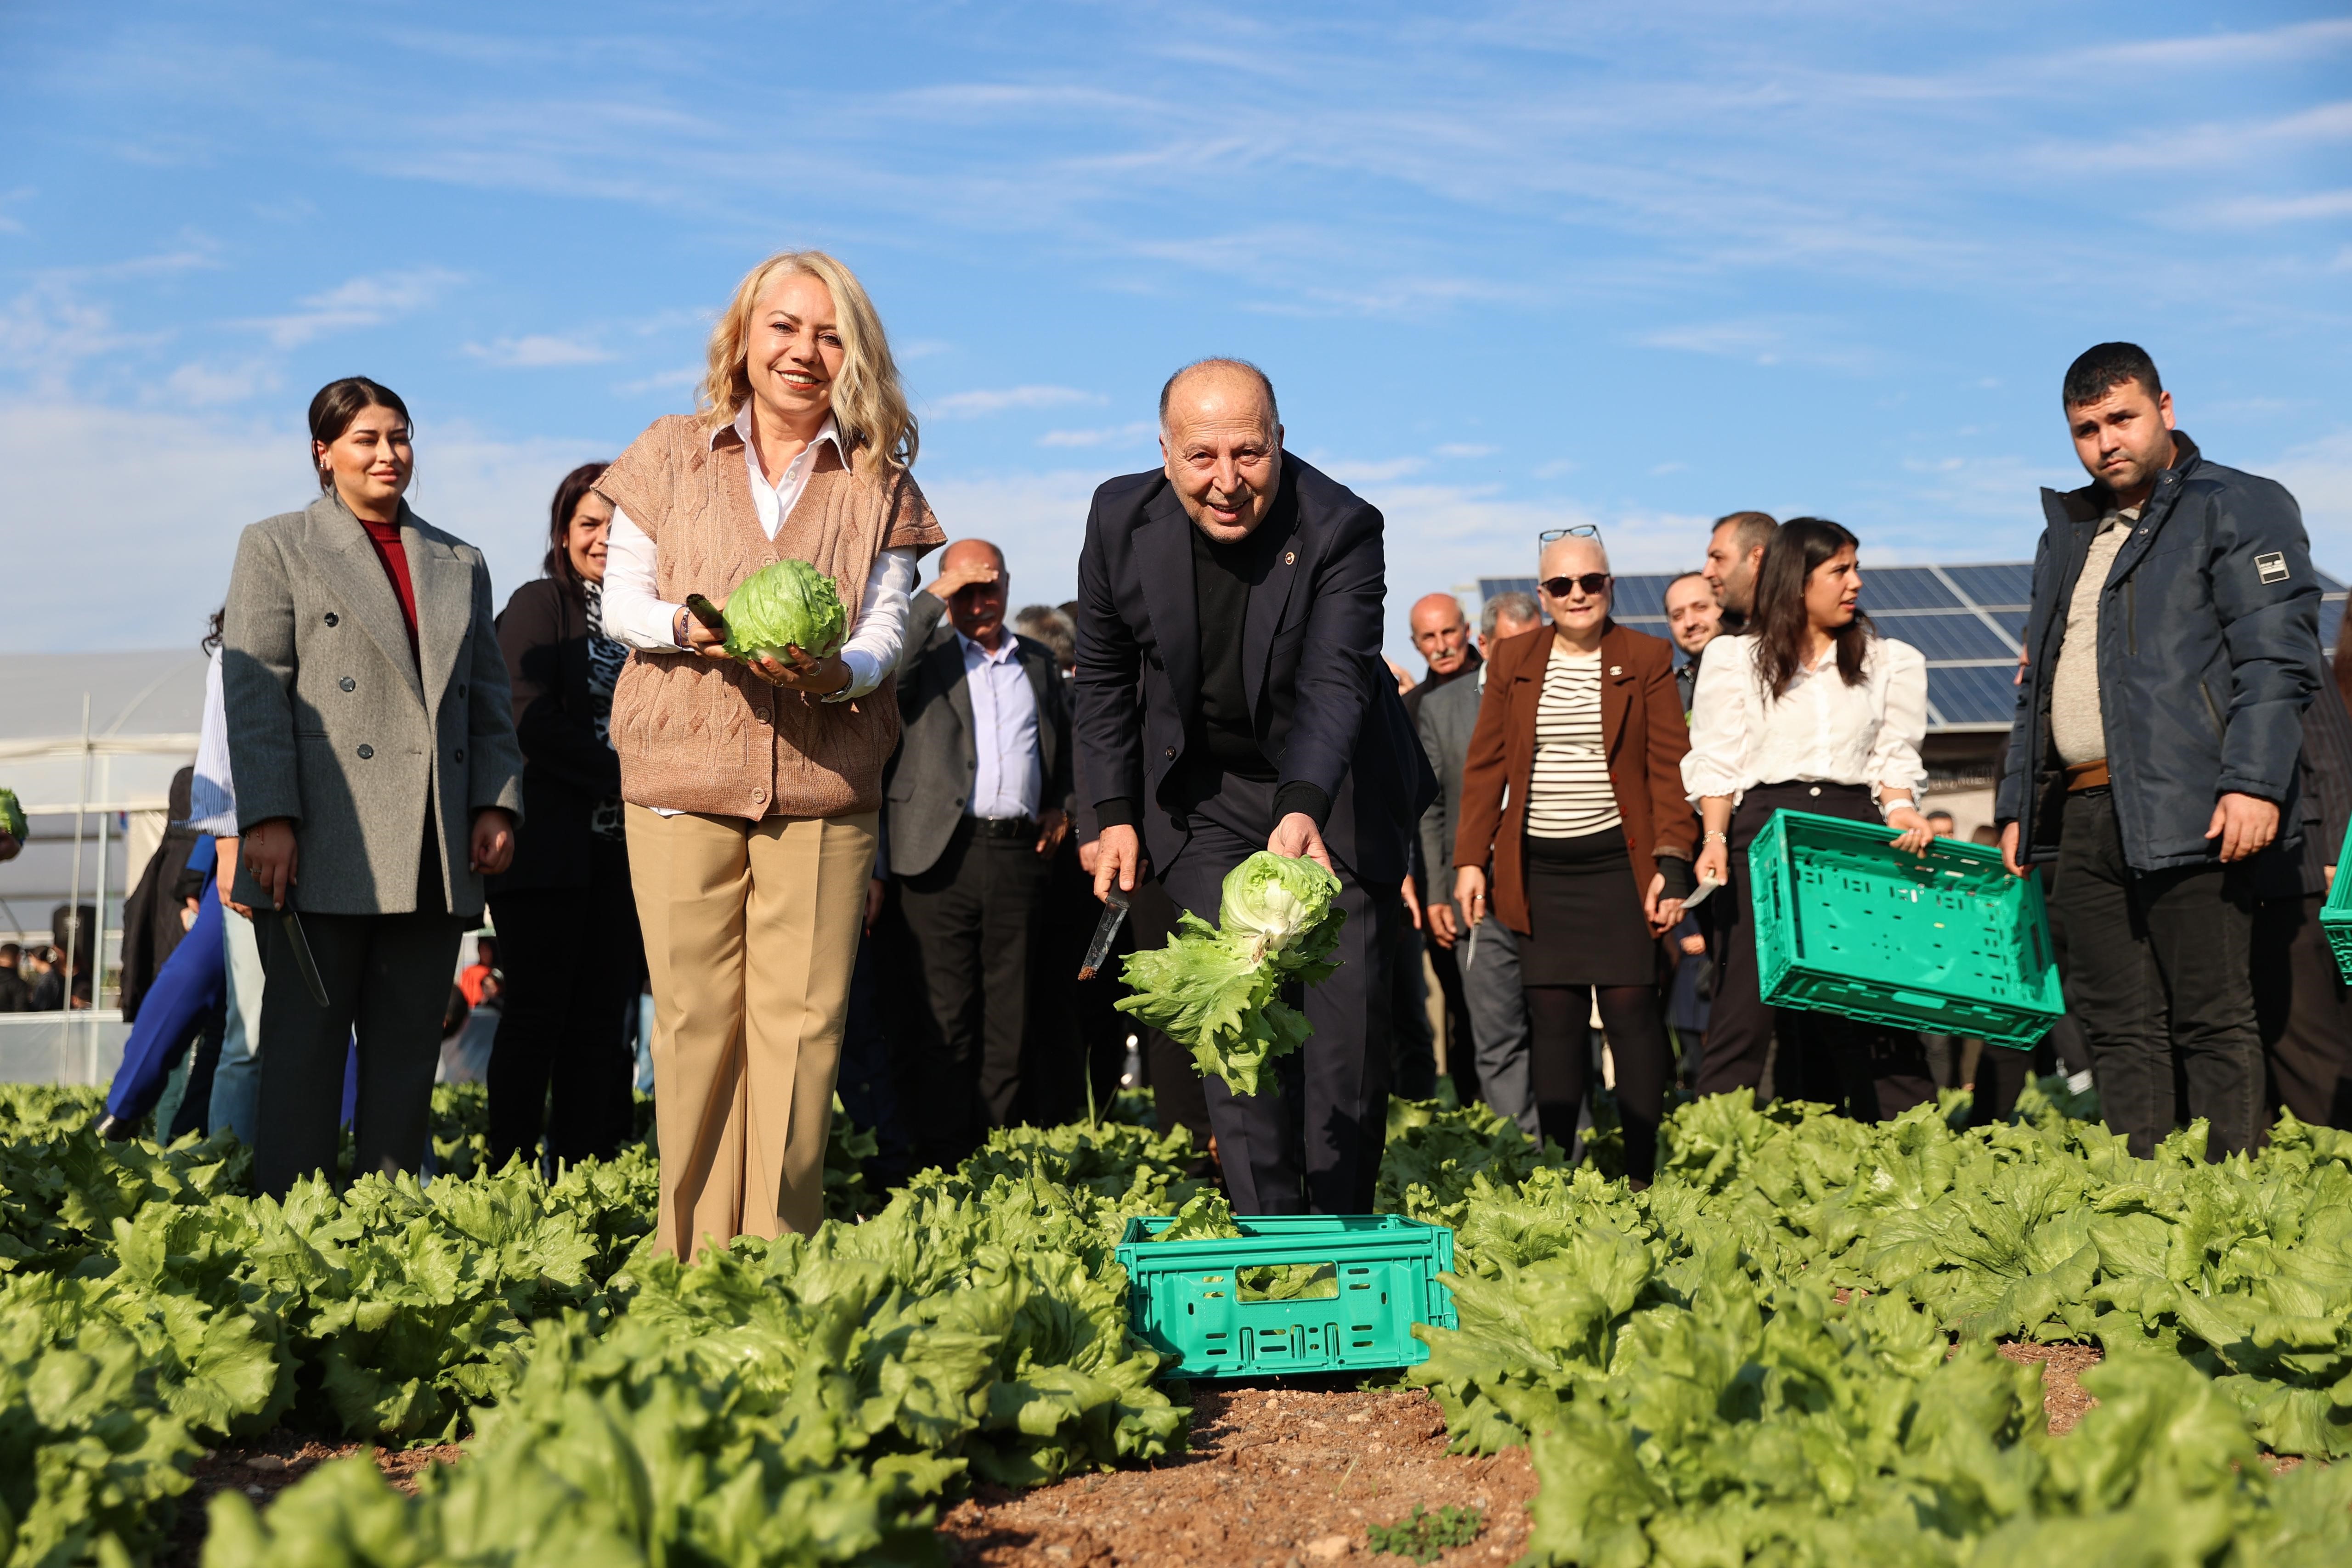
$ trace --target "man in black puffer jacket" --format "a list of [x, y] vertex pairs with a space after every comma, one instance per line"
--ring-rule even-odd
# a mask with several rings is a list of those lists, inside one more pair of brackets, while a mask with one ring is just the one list
[[2279, 484], [2209, 462], [2175, 425], [2172, 401], [2144, 350], [2110, 342], [2087, 350], [2067, 371], [2062, 396], [2077, 453], [2094, 483], [2072, 493], [2042, 492], [2049, 525], [2038, 549], [2019, 704], [1996, 810], [2009, 867], [2055, 859], [2057, 912], [2067, 928], [2069, 1003], [2084, 1023], [2105, 1121], [2143, 1157], [2173, 1126], [2176, 1052], [2191, 1116], [2209, 1120], [2208, 1157], [2249, 1148], [2259, 1135], [2263, 1072], [2249, 969], [2253, 900], [2251, 859], [2282, 835], [2296, 836], [2301, 716], [2323, 676], [2316, 618], [2321, 597], [2296, 502]]

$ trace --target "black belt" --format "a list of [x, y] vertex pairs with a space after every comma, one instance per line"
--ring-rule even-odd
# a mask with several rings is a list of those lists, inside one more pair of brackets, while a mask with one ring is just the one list
[[1013, 819], [970, 819], [978, 836], [990, 839], [1035, 839], [1039, 831], [1037, 821], [1025, 816]]

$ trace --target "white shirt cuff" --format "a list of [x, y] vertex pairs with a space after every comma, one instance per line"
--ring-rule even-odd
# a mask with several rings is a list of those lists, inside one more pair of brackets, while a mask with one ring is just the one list
[[884, 550], [874, 560], [862, 595], [860, 615], [840, 654], [852, 677], [849, 685], [824, 700], [836, 702], [855, 700], [871, 693], [898, 664], [917, 570], [917, 552], [911, 547]]

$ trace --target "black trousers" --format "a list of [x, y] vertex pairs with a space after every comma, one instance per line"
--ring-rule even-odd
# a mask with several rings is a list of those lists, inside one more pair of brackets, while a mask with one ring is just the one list
[[1615, 1069], [1615, 1094], [1624, 1134], [1625, 1174], [1637, 1188], [1648, 1186], [1654, 1173], [1659, 1124], [1672, 1059], [1655, 987], [1600, 987], [1572, 986], [1525, 987], [1530, 1027], [1531, 1082], [1542, 1135], [1566, 1151], [1572, 1151], [1582, 1108], [1595, 1077], [1589, 1019], [1597, 1004]]
[[978, 820], [967, 817], [957, 826], [938, 862], [919, 874], [900, 878], [900, 907], [924, 993], [907, 1111], [917, 1142], [919, 1165], [951, 1167], [977, 1148], [989, 1129], [1011, 1124], [1018, 1113], [1032, 1012], [1030, 970], [1043, 934], [1051, 862], [1036, 853], [1034, 823], [1011, 836], [992, 836]]
[[2209, 1120], [2208, 1158], [2251, 1148], [2258, 1136], [2263, 1064], [2251, 977], [2253, 904], [2248, 864], [2186, 867], [2139, 874], [2126, 863], [2111, 792], [2102, 789], [2074, 792], [2064, 801], [2055, 894], [2066, 927], [2068, 1000], [2087, 1033], [2105, 1124], [2127, 1138], [2132, 1154], [2146, 1158], [2177, 1124], [2176, 1057], [2190, 1115]]
[[1466, 1105], [1478, 1102], [1482, 1094], [1467, 997], [1459, 963], [1459, 940], [1454, 948], [1426, 940], [1426, 953], [1443, 995], [1448, 1076], [1453, 1080], [1460, 1103]]
[[2270, 1103], [2291, 1111], [2300, 1122], [2338, 1128], [2352, 1128], [2352, 995], [2340, 972], [2318, 920], [2325, 894], [2264, 901], [2256, 907], [2252, 938], [2252, 982], [2258, 1029], [2267, 1065]]
[[[1290, 999], [1304, 1011], [1315, 1031], [1299, 1051], [1275, 1063], [1276, 1092], [1237, 1097], [1213, 1075], [1203, 1084], [1223, 1170], [1234, 1211], [1246, 1215], [1298, 1213], [1365, 1214], [1371, 1212], [1384, 1142], [1391, 1051], [1395, 928], [1404, 918], [1398, 883], [1371, 890], [1343, 865], [1339, 905], [1346, 913], [1335, 975]], [[1190, 839], [1160, 879], [1177, 905], [1213, 922], [1218, 917], [1223, 875], [1248, 855], [1264, 848], [1272, 830], [1273, 783], [1226, 778], [1216, 794], [1189, 813]]]
[[1876, 823], [1881, 820], [1866, 788], [1792, 781], [1762, 785], [1746, 792], [1735, 812], [1729, 834], [1729, 883], [1712, 897], [1717, 981], [1701, 1072], [1694, 1092], [1701, 1096], [1759, 1086], [1777, 1033], [1780, 1051], [1773, 1064], [1773, 1095], [1831, 1104], [1859, 1120], [1885, 1120], [1936, 1096], [1934, 1082], [1918, 1036], [1825, 1014], [1770, 1008], [1761, 996], [1747, 852], [1756, 835], [1777, 810], [1794, 810]]
[[260, 1077], [255, 1140], [255, 1181], [261, 1195], [282, 1197], [298, 1179], [316, 1172], [336, 1172], [346, 1056], [356, 1033], [358, 1068], [353, 1176], [415, 1169], [425, 1148], [442, 1019], [451, 987], [458, 941], [468, 921], [439, 911], [356, 916], [304, 914], [300, 923], [330, 999], [320, 1007], [301, 977], [281, 917], [258, 911], [255, 918], [266, 978], [260, 1026]]
[[503, 1010], [487, 1071], [489, 1165], [499, 1169], [514, 1155], [534, 1160], [544, 1136], [546, 1155], [562, 1162], [614, 1157], [634, 1132], [634, 1057], [627, 1040], [646, 977], [646, 958], [624, 843], [600, 841], [590, 851], [592, 882], [587, 888], [503, 892], [493, 898], [504, 984]]

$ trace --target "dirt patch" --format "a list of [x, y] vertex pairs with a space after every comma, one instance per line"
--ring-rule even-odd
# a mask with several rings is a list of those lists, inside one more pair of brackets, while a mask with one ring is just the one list
[[2041, 1344], [2005, 1342], [1997, 1347], [2000, 1355], [2022, 1364], [2041, 1364], [2042, 1370], [2045, 1412], [2051, 1435], [2062, 1435], [2071, 1430], [2098, 1401], [2079, 1385], [2079, 1374], [2100, 1362], [2103, 1354], [2095, 1347], [2074, 1344]]
[[[227, 1444], [202, 1455], [192, 1467], [193, 1487], [178, 1499], [178, 1513], [171, 1539], [157, 1561], [163, 1568], [197, 1568], [205, 1534], [210, 1498], [224, 1490], [242, 1490], [258, 1508], [266, 1509], [278, 1493], [325, 1462], [368, 1451], [369, 1445], [346, 1441], [325, 1441], [280, 1431], [247, 1444]], [[419, 1475], [432, 1465], [455, 1461], [463, 1451], [456, 1443], [400, 1450], [375, 1449], [373, 1454], [378, 1469], [394, 1487], [414, 1495]]]
[[[1434, 1402], [1420, 1390], [1338, 1388], [1294, 1379], [1282, 1385], [1194, 1385], [1191, 1451], [1145, 1469], [1085, 1477], [1018, 1495], [985, 1486], [949, 1511], [939, 1531], [952, 1557], [965, 1568], [1164, 1568], [1214, 1563], [1219, 1568], [1307, 1568], [1371, 1560], [1366, 1529], [1408, 1517], [1417, 1504], [1433, 1513], [1446, 1506], [1479, 1508], [1486, 1522], [1475, 1542], [1446, 1550], [1438, 1562], [1449, 1568], [1490, 1568], [1523, 1557], [1536, 1479], [1523, 1449], [1479, 1459], [1447, 1454], [1444, 1420]], [[1410, 1559], [1391, 1556], [1380, 1563], [1403, 1568]]]

